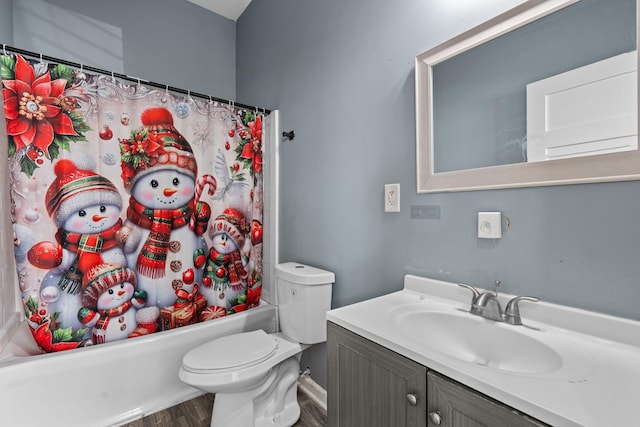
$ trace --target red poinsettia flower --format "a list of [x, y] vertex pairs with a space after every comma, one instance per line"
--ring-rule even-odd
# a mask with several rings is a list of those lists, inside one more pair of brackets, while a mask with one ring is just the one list
[[247, 123], [251, 131], [250, 141], [244, 146], [240, 157], [251, 161], [255, 173], [260, 173], [262, 168], [262, 149], [261, 145], [262, 135], [262, 125], [260, 116], [257, 116], [255, 121]]
[[247, 292], [247, 303], [249, 308], [252, 308], [258, 306], [260, 301], [261, 291], [262, 286], [260, 285], [261, 286], [253, 287], [249, 288]]
[[134, 159], [137, 155], [141, 163], [146, 159], [157, 158], [163, 150], [163, 142], [156, 134], [152, 133], [145, 135], [141, 133], [135, 133], [133, 139], [121, 139], [120, 142], [121, 151], [123, 155], [132, 156]]
[[32, 330], [33, 337], [42, 350], [46, 352], [53, 352], [71, 349], [79, 347], [82, 343], [77, 341], [70, 341], [53, 343], [53, 335], [51, 331], [49, 321], [40, 325], [34, 330]]
[[36, 78], [33, 67], [22, 57], [18, 54], [15, 69], [15, 80], [3, 80], [4, 111], [7, 122], [7, 133], [13, 137], [17, 151], [32, 144], [46, 153], [56, 134], [65, 135], [78, 135], [70, 118], [57, 103], [63, 92], [67, 83], [66, 79], [59, 79], [52, 81], [48, 72]]

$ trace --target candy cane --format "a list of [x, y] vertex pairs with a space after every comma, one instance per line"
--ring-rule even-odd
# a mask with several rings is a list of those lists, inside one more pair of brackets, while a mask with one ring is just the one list
[[196, 225], [197, 215], [196, 208], [197, 210], [197, 205], [200, 200], [202, 193], [204, 189], [208, 184], [209, 188], [208, 193], [211, 197], [215, 193], [217, 186], [217, 182], [214, 176], [209, 174], [205, 174], [197, 181], [196, 185], [193, 205], [194, 207], [190, 221], [189, 226], [193, 231]]

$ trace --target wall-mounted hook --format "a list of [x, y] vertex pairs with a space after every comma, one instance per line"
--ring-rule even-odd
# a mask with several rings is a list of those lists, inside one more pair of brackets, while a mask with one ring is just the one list
[[290, 130], [292, 131], [286, 132], [287, 131], [282, 132], [282, 136], [286, 138], [288, 138], [289, 141], [293, 140], [295, 138], [295, 134], [294, 130]]

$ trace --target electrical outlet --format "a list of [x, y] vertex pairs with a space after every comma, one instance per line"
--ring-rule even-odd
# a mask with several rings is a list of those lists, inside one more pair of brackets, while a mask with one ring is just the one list
[[388, 184], [384, 186], [384, 212], [400, 212], [400, 184]]

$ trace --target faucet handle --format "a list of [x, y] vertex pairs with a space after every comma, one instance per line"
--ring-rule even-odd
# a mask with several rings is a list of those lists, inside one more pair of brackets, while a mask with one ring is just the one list
[[474, 287], [470, 285], [463, 283], [458, 283], [458, 286], [469, 290], [473, 293], [473, 297], [472, 302], [476, 300], [480, 295], [480, 292]]
[[529, 296], [519, 296], [510, 300], [507, 305], [504, 314], [505, 318], [505, 322], [514, 325], [522, 325], [522, 323], [518, 305], [520, 301], [538, 302], [540, 298]]

